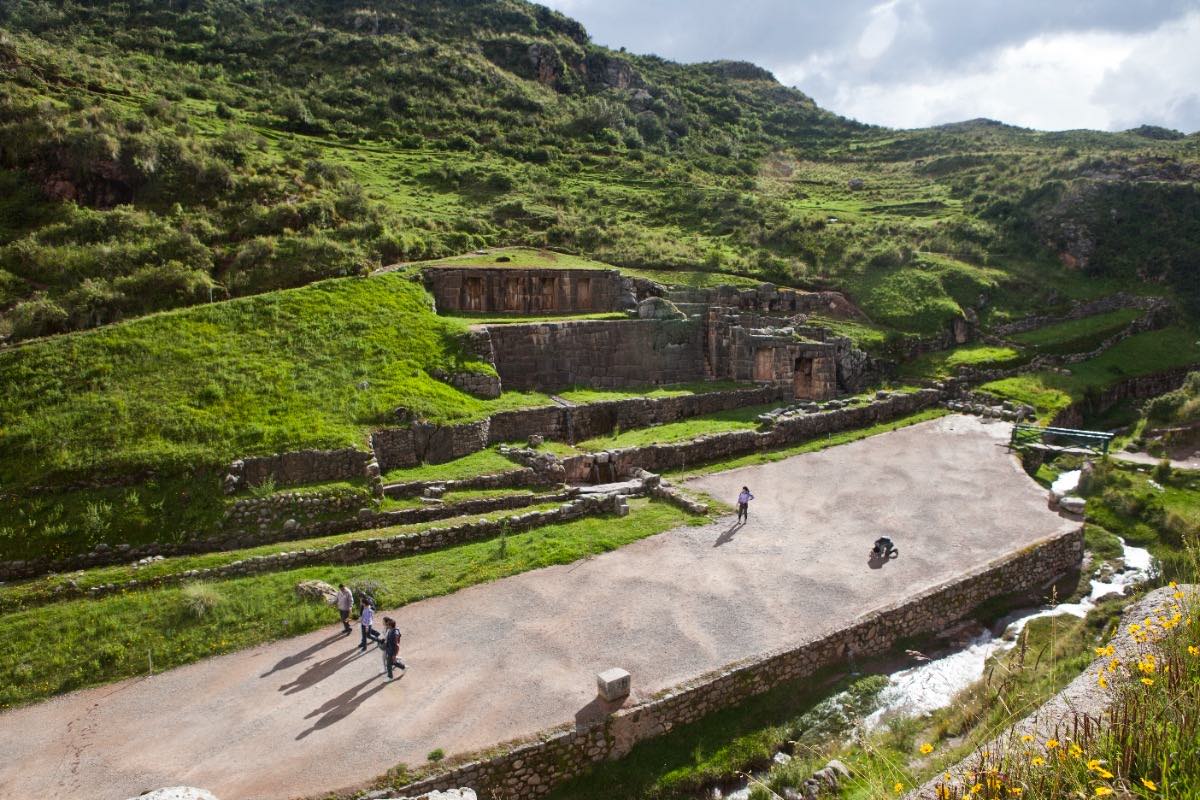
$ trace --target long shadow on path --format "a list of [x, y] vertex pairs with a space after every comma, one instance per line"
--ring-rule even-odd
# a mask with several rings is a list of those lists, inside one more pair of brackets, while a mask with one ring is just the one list
[[715, 540], [713, 547], [719, 547], [727, 543], [732, 540], [734, 536], [746, 523], [742, 522], [735, 522]]
[[311, 645], [303, 650], [282, 659], [278, 662], [267, 672], [262, 674], [259, 678], [265, 678], [275, 673], [306, 661], [322, 649], [337, 641], [346, 637], [341, 633], [337, 633]]
[[372, 677], [329, 700], [306, 715], [305, 719], [318, 718], [310, 727], [296, 736], [296, 740], [301, 740], [313, 733], [328, 727], [346, 718], [372, 696], [387, 687], [388, 683], [382, 682], [370, 691], [362, 691], [371, 683], [379, 679], [378, 675]]
[[288, 695], [304, 691], [331, 676], [343, 667], [357, 660], [365, 654], [354, 648], [314, 663], [309, 666], [293, 680], [280, 686], [278, 690]]

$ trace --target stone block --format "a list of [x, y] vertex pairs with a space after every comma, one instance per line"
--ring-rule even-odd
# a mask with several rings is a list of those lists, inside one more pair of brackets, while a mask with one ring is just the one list
[[627, 671], [619, 668], [611, 668], [597, 674], [598, 693], [605, 701], [614, 701], [630, 695], [631, 677]]

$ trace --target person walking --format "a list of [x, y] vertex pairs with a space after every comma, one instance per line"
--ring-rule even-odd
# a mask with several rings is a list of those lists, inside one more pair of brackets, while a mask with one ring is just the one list
[[394, 678], [393, 669], [398, 667], [402, 672], [406, 670], [406, 666], [398, 657], [398, 648], [401, 635], [396, 626], [395, 620], [385, 616], [383, 620], [385, 628], [385, 632], [380, 642], [383, 655], [384, 669], [389, 681]]
[[378, 641], [379, 636], [372, 626], [374, 614], [374, 610], [370, 598], [363, 600], [360, 617], [361, 639], [359, 650], [366, 651], [368, 640]]
[[738, 508], [737, 512], [738, 516], [738, 522], [748, 521], [748, 503], [755, 498], [747, 487], [743, 486], [741, 491], [737, 499]]
[[339, 613], [340, 619], [344, 629], [342, 635], [349, 635], [352, 630], [349, 620], [353, 604], [353, 593], [343, 584], [339, 584], [339, 589], [336, 598], [336, 607]]

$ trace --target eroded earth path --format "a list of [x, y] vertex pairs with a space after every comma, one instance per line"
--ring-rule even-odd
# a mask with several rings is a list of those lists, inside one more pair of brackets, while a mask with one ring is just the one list
[[[419, 766], [435, 747], [453, 755], [570, 722], [594, 701], [596, 671], [618, 665], [633, 673], [634, 700], [717, 667], [837, 628], [876, 607], [889, 604], [1073, 524], [1048, 511], [1045, 495], [1003, 448], [1009, 426], [961, 416], [951, 416], [827, 450], [705, 477], [693, 485], [731, 503], [744, 483], [755, 493], [749, 524], [735, 528], [731, 516], [703, 527], [677, 529], [574, 564], [542, 569], [409, 605], [397, 612], [408, 675], [385, 684], [378, 652], [360, 655], [338, 626], [144, 678], [76, 693], [0, 715], [0, 797], [13, 800], [77, 797], [120, 800], [159, 786], [186, 784], [208, 788], [224, 800], [307, 796], [362, 783], [400, 762]], [[901, 555], [878, 570], [868, 567], [868, 548], [881, 533], [897, 541]]]

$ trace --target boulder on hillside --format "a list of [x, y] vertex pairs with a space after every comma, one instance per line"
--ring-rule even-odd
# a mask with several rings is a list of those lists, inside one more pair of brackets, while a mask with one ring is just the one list
[[639, 319], [650, 319], [665, 320], [686, 319], [686, 315], [681, 311], [670, 301], [660, 297], [648, 297], [638, 303], [637, 309]]
[[215, 796], [208, 791], [193, 787], [177, 786], [163, 788], [145, 793], [135, 798], [131, 798], [128, 800], [218, 800]]
[[322, 602], [333, 607], [336, 602], [337, 590], [326, 582], [318, 580], [305, 580], [297, 584], [295, 588], [296, 593], [301, 599]]

